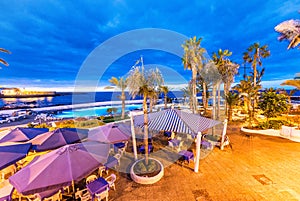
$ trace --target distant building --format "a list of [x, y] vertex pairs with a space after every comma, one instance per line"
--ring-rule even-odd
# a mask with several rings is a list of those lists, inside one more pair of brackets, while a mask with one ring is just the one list
[[20, 94], [20, 89], [16, 88], [0, 88], [0, 94], [5, 96], [18, 95]]
[[296, 73], [294, 79], [296, 80], [300, 80], [300, 73]]
[[54, 91], [30, 91], [23, 89], [22, 90], [18, 88], [8, 88], [0, 87], [0, 96], [3, 97], [26, 97], [43, 96], [55, 96], [56, 94], [56, 92]]

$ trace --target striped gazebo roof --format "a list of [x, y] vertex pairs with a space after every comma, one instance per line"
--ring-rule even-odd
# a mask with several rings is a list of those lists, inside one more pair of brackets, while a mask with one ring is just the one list
[[[148, 123], [149, 129], [158, 131], [162, 130], [169, 131], [174, 131], [174, 132], [190, 134], [194, 136], [199, 132], [202, 132], [222, 122], [214, 120], [195, 114], [189, 113], [174, 109], [168, 109], [157, 112], [148, 114]], [[144, 127], [144, 115], [138, 115], [134, 117], [134, 122], [135, 126]]]

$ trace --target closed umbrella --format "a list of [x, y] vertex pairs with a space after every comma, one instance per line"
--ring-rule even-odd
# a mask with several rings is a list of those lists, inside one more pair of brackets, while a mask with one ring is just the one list
[[95, 141], [112, 144], [129, 140], [131, 135], [130, 125], [122, 124], [110, 123], [112, 124], [107, 124], [103, 126], [100, 126], [94, 129], [90, 130], [88, 136], [88, 140]]
[[56, 150], [50, 152], [37, 158], [25, 167], [9, 178], [10, 183], [15, 187], [18, 192], [27, 195], [46, 191], [56, 189], [60, 187], [68, 186], [79, 181], [99, 167], [107, 162], [109, 150], [109, 145], [96, 142], [85, 142], [71, 145], [66, 145]]
[[12, 130], [1, 139], [0, 138], [0, 143], [7, 142], [24, 142], [32, 139], [37, 136], [41, 134], [49, 131], [49, 129], [47, 128], [20, 128], [18, 127]]
[[36, 151], [44, 151], [53, 149], [69, 144], [75, 143], [87, 138], [88, 133], [87, 129], [66, 128], [60, 128], [55, 130], [44, 133], [38, 136], [29, 141], [33, 144], [32, 149]]
[[31, 145], [31, 143], [18, 143], [8, 142], [6, 143], [1, 143], [0, 146], [0, 170], [5, 168], [15, 163], [23, 158], [25, 158], [27, 154], [30, 149]]

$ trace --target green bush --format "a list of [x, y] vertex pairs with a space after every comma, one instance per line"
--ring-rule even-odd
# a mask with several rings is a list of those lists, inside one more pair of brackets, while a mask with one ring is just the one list
[[290, 126], [290, 123], [288, 121], [282, 120], [271, 120], [267, 122], [262, 122], [256, 126], [258, 127], [256, 128], [263, 129], [280, 129], [282, 125]]

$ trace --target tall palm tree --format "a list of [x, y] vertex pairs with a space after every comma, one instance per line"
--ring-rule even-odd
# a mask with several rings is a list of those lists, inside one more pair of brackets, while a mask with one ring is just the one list
[[285, 21], [279, 24], [275, 27], [275, 31], [279, 32], [280, 34], [280, 36], [278, 38], [279, 41], [286, 40], [290, 41], [289, 42], [289, 44], [287, 48], [288, 49], [297, 47], [300, 43], [300, 28], [299, 30], [300, 24], [300, 20], [287, 20], [289, 21]]
[[169, 90], [168, 86], [160, 86], [160, 90], [164, 95], [164, 107], [166, 110], [167, 106], [167, 97], [168, 99], [167, 95], [169, 91]]
[[243, 55], [243, 59], [245, 63], [251, 63], [251, 65], [253, 69], [253, 86], [256, 87], [257, 83], [256, 78], [257, 80], [257, 65], [262, 66], [262, 62], [261, 60], [262, 58], [266, 58], [270, 56], [270, 50], [269, 50], [267, 45], [262, 46], [261, 47], [259, 43], [253, 43], [247, 50], [247, 52], [244, 52]]
[[[0, 52], [5, 52], [3, 53], [11, 54], [11, 52], [10, 51], [3, 48], [0, 48]], [[1, 63], [6, 66], [10, 65], [4, 60], [5, 59], [0, 58], [0, 63]]]
[[[206, 52], [205, 48], [202, 48], [200, 45], [202, 38], [197, 39], [195, 35], [194, 37], [187, 40], [185, 42], [182, 46], [184, 50], [184, 54], [182, 59], [184, 67], [184, 69], [187, 69], [192, 71], [192, 93], [193, 113], [196, 113], [197, 109], [197, 99], [196, 94], [197, 96], [196, 85], [196, 80], [199, 69], [203, 68], [203, 65], [206, 59], [204, 55]], [[203, 101], [205, 104], [206, 100], [206, 85], [207, 84], [203, 83], [203, 92], [204, 96]]]
[[141, 60], [142, 66], [135, 67], [131, 69], [127, 78], [127, 86], [129, 90], [129, 92], [134, 98], [137, 94], [143, 96], [143, 101], [144, 123], [144, 133], [145, 155], [145, 159], [147, 165], [148, 163], [148, 130], [148, 115], [147, 98], [149, 98], [149, 94], [159, 86], [163, 84], [163, 78], [160, 71], [156, 68], [156, 69], [145, 70], [144, 67], [142, 57]]
[[[257, 65], [262, 66], [262, 62], [261, 60], [262, 58], [266, 58], [270, 56], [270, 50], [269, 50], [267, 45], [262, 46], [261, 47], [259, 43], [253, 43], [247, 50], [247, 52], [244, 52], [243, 55], [243, 59], [245, 63], [251, 63], [251, 65], [253, 69], [253, 87], [256, 88], [257, 84]], [[254, 103], [253, 101], [254, 107], [256, 107], [257, 97], [258, 96], [254, 97]]]
[[122, 114], [121, 118], [124, 119], [125, 117], [125, 102], [126, 98], [125, 94], [125, 90], [127, 86], [126, 81], [127, 80], [122, 77], [119, 78], [119, 79], [115, 77], [113, 77], [108, 81], [111, 83], [120, 89], [121, 89], [121, 94], [120, 98], [122, 102]]
[[[234, 81], [234, 76], [238, 73], [239, 65], [230, 61], [228, 57], [232, 55], [232, 54], [233, 53], [226, 49], [226, 50], [219, 49], [217, 53], [213, 53], [213, 60], [215, 63], [220, 73], [222, 78], [222, 82], [224, 83], [224, 95], [226, 96], [230, 89], [231, 85]], [[220, 95], [218, 97], [218, 116], [220, 113], [220, 106], [219, 108], [220, 102]], [[227, 111], [227, 102], [225, 102], [225, 111]], [[221, 92], [219, 90], [218, 93], [219, 95], [220, 93]], [[220, 87], [217, 88], [220, 90], [220, 88]]]

